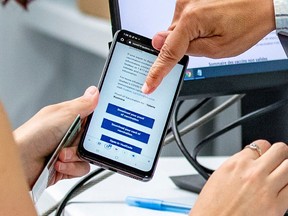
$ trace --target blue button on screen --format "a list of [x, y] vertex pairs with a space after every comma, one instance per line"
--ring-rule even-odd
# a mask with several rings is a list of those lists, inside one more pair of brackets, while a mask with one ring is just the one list
[[149, 128], [153, 128], [153, 127], [155, 120], [146, 116], [140, 114], [123, 108], [110, 103], [109, 103], [107, 107], [107, 108], [106, 112], [113, 115], [133, 122]]
[[142, 149], [140, 148], [129, 144], [116, 139], [110, 137], [105, 135], [102, 135], [101, 138], [102, 141], [109, 143], [113, 145], [115, 145], [122, 148], [136, 153], [141, 154]]
[[108, 130], [122, 135], [130, 138], [141, 142], [147, 144], [149, 139], [150, 135], [146, 133], [132, 128], [118, 123], [107, 119], [103, 119], [103, 121], [101, 127]]

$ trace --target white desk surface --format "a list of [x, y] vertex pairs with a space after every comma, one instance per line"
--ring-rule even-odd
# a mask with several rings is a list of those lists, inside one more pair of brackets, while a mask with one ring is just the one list
[[[141, 182], [118, 174], [114, 174], [108, 178], [71, 200], [71, 202], [83, 202], [81, 203], [72, 203], [65, 208], [65, 216], [90, 216], [94, 215], [109, 216], [113, 215], [122, 216], [143, 216], [159, 216], [163, 215], [167, 216], [178, 215], [183, 215], [183, 214], [153, 210], [136, 207], [128, 206], [124, 201], [127, 196], [131, 196], [161, 199], [167, 201], [182, 203], [191, 205], [192, 207], [197, 197], [197, 194], [179, 189], [170, 179], [169, 176], [178, 175], [195, 174], [196, 172], [184, 158], [180, 157], [160, 157], [155, 174], [152, 180], [148, 182]], [[36, 206], [40, 215], [43, 212], [61, 199], [65, 194], [79, 179], [64, 180], [46, 189]], [[217, 168], [227, 157], [203, 157], [199, 159], [201, 163], [213, 169]]]

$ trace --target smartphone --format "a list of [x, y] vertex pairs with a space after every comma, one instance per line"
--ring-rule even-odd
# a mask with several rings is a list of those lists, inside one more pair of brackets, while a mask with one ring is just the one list
[[154, 173], [161, 148], [175, 103], [183, 81], [189, 57], [185, 56], [181, 60], [164, 79], [161, 84], [152, 94], [146, 95], [142, 93], [141, 89], [148, 73], [159, 52], [152, 47], [151, 39], [142, 36], [125, 30], [120, 30], [115, 34], [105, 66], [99, 84], [100, 95], [98, 104], [95, 110], [88, 118], [84, 133], [81, 139], [78, 149], [79, 156], [93, 164], [97, 165], [142, 181], [147, 181], [151, 179]]

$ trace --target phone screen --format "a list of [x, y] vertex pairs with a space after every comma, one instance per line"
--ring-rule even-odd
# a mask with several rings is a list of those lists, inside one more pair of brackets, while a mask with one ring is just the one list
[[79, 148], [80, 155], [84, 156], [88, 160], [115, 170], [143, 180], [151, 177], [166, 131], [171, 113], [183, 79], [183, 75], [187, 64], [188, 58], [179, 62], [165, 78], [157, 89], [151, 94], [147, 95], [142, 93], [141, 89], [151, 66], [156, 59], [158, 52], [152, 48], [151, 40], [123, 30], [118, 32], [112, 46], [108, 60], [104, 69], [100, 83], [100, 96], [98, 104], [87, 125], [89, 125]]

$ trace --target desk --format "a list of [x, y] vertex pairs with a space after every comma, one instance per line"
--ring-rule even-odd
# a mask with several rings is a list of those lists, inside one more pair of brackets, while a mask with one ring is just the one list
[[[182, 190], [176, 187], [169, 177], [173, 175], [178, 175], [195, 174], [196, 172], [186, 160], [184, 157], [160, 157], [155, 174], [152, 180], [148, 182], [142, 182], [117, 174], [111, 176], [73, 199], [72, 202], [89, 202], [87, 203], [76, 203], [68, 205], [65, 209], [65, 216], [96, 216], [94, 215], [108, 216], [114, 215], [121, 216], [155, 216], [170, 216], [183, 215], [183, 214], [168, 212], [164, 212], [129, 206], [124, 201], [127, 196], [135, 196], [149, 198], [155, 198], [173, 202], [188, 204], [192, 206], [197, 197], [197, 194]], [[49, 187], [41, 197], [37, 206], [39, 213], [40, 213], [47, 209], [54, 203], [58, 202], [65, 194], [79, 179], [71, 179], [69, 180], [64, 180], [53, 186]], [[227, 157], [201, 157], [200, 162], [211, 168], [216, 169]]]

